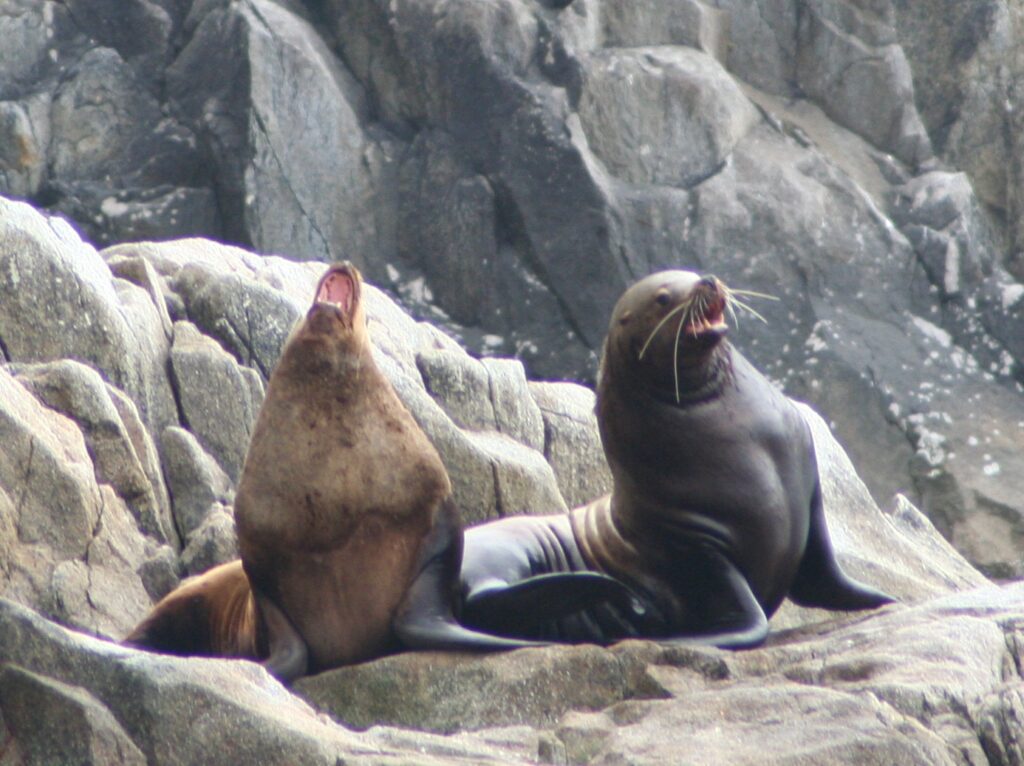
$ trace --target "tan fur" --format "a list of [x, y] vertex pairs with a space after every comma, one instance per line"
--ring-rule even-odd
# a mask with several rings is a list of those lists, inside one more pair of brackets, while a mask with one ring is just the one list
[[391, 621], [412, 579], [421, 543], [433, 524], [439, 505], [452, 489], [439, 456], [374, 363], [367, 331], [358, 272], [349, 266], [357, 287], [350, 321], [338, 321], [328, 312], [317, 313], [316, 305], [290, 339], [271, 378], [238, 487], [235, 508], [241, 557], [254, 586], [283, 611], [307, 645], [313, 669], [352, 663], [385, 653], [392, 643]]
[[252, 592], [240, 561], [237, 560], [214, 568], [201, 575], [190, 578], [161, 600], [150, 613], [123, 641], [128, 645], [181, 655], [235, 657], [257, 659], [257, 627]]

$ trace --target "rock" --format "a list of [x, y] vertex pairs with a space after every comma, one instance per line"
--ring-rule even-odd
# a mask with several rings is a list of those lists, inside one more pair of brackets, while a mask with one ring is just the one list
[[16, 197], [29, 197], [40, 191], [44, 177], [50, 135], [49, 111], [50, 105], [48, 93], [22, 102], [0, 101], [0, 174], [0, 186]]
[[570, 507], [578, 507], [612, 490], [612, 479], [601, 443], [595, 412], [595, 395], [591, 390], [575, 384], [531, 382], [528, 389], [542, 412], [545, 431], [544, 455], [554, 470], [561, 493]]
[[494, 474], [495, 505], [493, 514], [489, 512], [485, 518], [525, 514], [540, 514], [567, 511], [567, 506], [559, 491], [554, 472], [541, 453], [531, 449], [508, 437], [495, 433], [482, 432], [476, 433], [468, 431], [467, 435], [474, 448], [490, 462]]
[[643, 648], [626, 644], [611, 650], [591, 646], [543, 648], [480, 657], [443, 653], [408, 653], [370, 663], [328, 671], [296, 682], [294, 691], [339, 721], [361, 729], [382, 722], [443, 733], [525, 723], [538, 727], [553, 726], [568, 710], [600, 710], [626, 699], [662, 699], [667, 692], [645, 674], [645, 664], [636, 654]]
[[195, 326], [187, 322], [177, 322], [174, 327], [174, 341], [170, 354], [173, 377], [183, 421], [203, 446], [217, 461], [234, 483], [238, 481], [258, 411], [263, 399], [264, 387], [259, 375], [250, 368], [242, 366], [216, 342], [202, 335]]
[[477, 430], [497, 430], [493, 402], [491, 398], [489, 375], [481, 362], [452, 350], [434, 350], [417, 356], [417, 364], [427, 390], [461, 428]]
[[225, 5], [213, 9], [200, 18], [182, 51], [168, 70], [168, 92], [174, 111], [188, 121], [215, 160], [218, 194], [227, 236], [236, 241], [250, 241], [259, 250], [288, 252], [306, 259], [331, 261], [349, 257], [365, 270], [374, 249], [377, 228], [374, 164], [370, 157], [377, 143], [363, 129], [366, 108], [361, 88], [305, 20], [272, 1], [256, 0], [240, 5]]
[[[1018, 649], [1006, 649], [1019, 639], [1019, 615], [1024, 606], [1024, 589], [1020, 585], [1004, 588], [988, 587], [935, 599], [913, 608], [895, 606], [870, 615], [845, 616], [810, 628], [777, 634], [766, 648], [736, 653], [629, 641], [608, 649], [593, 647], [552, 647], [477, 658], [432, 654], [402, 655], [302, 679], [294, 688], [333, 716], [358, 726], [383, 720], [421, 728], [451, 730], [527, 720], [547, 722], [553, 737], [540, 739], [540, 750], [557, 762], [671, 762], [678, 756], [681, 731], [685, 733], [687, 752], [703, 763], [788, 763], [800, 758], [815, 762], [861, 763], [866, 756], [883, 762], [958, 763], [958, 755], [985, 760], [985, 753], [1011, 752], [1015, 738], [1005, 726], [1017, 713], [1018, 698], [1004, 683], [1006, 667], [1019, 684]], [[569, 671], [561, 696], [549, 697], [563, 670]], [[368, 686], [398, 693], [366, 694]], [[534, 672], [547, 674], [535, 689]], [[584, 662], [587, 672], [569, 670]]]
[[[334, 764], [436, 766], [457, 761], [483, 764], [526, 763], [523, 754], [478, 738], [463, 736], [441, 738], [419, 735], [413, 743], [400, 731], [381, 729], [358, 735], [326, 720], [276, 682], [257, 665], [244, 661], [173, 658], [135, 651], [65, 630], [23, 607], [0, 598], [0, 661], [36, 675], [50, 688], [78, 687], [107, 709], [150, 764], [201, 762], [213, 765], [245, 763], [288, 764]], [[203, 726], [196, 726], [196, 710], [204, 710]], [[94, 741], [103, 736], [91, 726], [86, 730]], [[8, 726], [6, 708], [3, 723]]]
[[514, 360], [487, 359], [480, 361], [474, 360], [461, 351], [447, 350], [433, 350], [417, 355], [417, 363], [427, 389], [460, 427], [472, 430], [490, 430], [505, 434], [519, 442], [536, 450], [542, 450], [544, 445], [543, 422], [540, 411], [529, 394], [522, 364]]
[[[699, 49], [711, 55], [726, 66], [730, 45], [729, 36], [730, 14], [697, 0], [683, 0], [683, 2], [653, 2], [642, 5], [602, 4], [600, 9], [606, 45], [616, 47], [669, 46], [686, 46]], [[738, 9], [731, 9], [734, 15]]]
[[170, 288], [182, 298], [190, 320], [201, 330], [212, 337], [235, 356], [240, 363], [255, 368], [264, 380], [268, 379], [293, 324], [300, 315], [299, 309], [279, 292], [265, 285], [248, 281], [238, 274], [218, 274], [200, 264], [188, 264], [182, 268], [172, 280]]
[[138, 571], [142, 583], [151, 599], [156, 602], [176, 587], [180, 582], [179, 565], [179, 557], [176, 551], [168, 545], [153, 546]]
[[171, 512], [170, 502], [160, 469], [155, 447], [140, 420], [134, 405], [124, 394], [106, 385], [95, 371], [77, 362], [64, 361], [27, 365], [17, 370], [15, 377], [49, 407], [74, 420], [81, 430], [96, 472], [96, 482], [109, 484], [135, 516], [142, 531], [162, 542], [180, 545]]
[[183, 428], [171, 427], [164, 431], [161, 440], [165, 471], [173, 503], [175, 520], [182, 535], [187, 538], [201, 525], [211, 507], [218, 504], [225, 505], [233, 503], [234, 487], [229, 477], [201, 446], [195, 436]]
[[808, 12], [801, 14], [798, 34], [797, 74], [801, 87], [837, 121], [914, 168], [932, 156], [930, 140], [914, 104], [914, 90], [912, 73], [902, 48], [897, 45], [892, 20], [874, 14], [850, 12], [845, 2], [822, 2], [808, 8]]
[[523, 364], [517, 360], [507, 359], [483, 359], [482, 363], [489, 374], [491, 395], [494, 406], [497, 430], [534, 450], [543, 451], [545, 443], [543, 418], [540, 409], [530, 394]]
[[63, 622], [107, 636], [126, 632], [150, 602], [137, 573], [144, 557], [144, 539], [131, 512], [108, 485], [97, 485], [96, 472], [79, 428], [65, 417], [44, 407], [4, 369], [0, 370], [0, 439], [5, 445], [0, 463], [0, 527], [4, 532], [0, 563], [0, 594], [31, 604]]
[[188, 542], [181, 555], [182, 566], [189, 575], [200, 574], [213, 567], [238, 558], [238, 543], [233, 514], [221, 507], [213, 506], [208, 511], [199, 527], [189, 535]]
[[[26, 204], [0, 199], [0, 344], [8, 361], [48, 361], [73, 358], [89, 363], [133, 399], [147, 427], [154, 430], [177, 421], [176, 408], [165, 368], [169, 342], [151, 298], [133, 285], [112, 280], [109, 270], [93, 248], [83, 242], [62, 219], [42, 217]], [[53, 300], [55, 289], [69, 299]]]
[[495, 281], [495, 262], [498, 256], [496, 195], [486, 177], [475, 172], [460, 156], [450, 135], [440, 132], [424, 131], [415, 139], [399, 169], [397, 250], [400, 256], [420, 270], [431, 273], [430, 289], [454, 320], [467, 324], [479, 324], [483, 318], [482, 307], [494, 291], [489, 285]]
[[[464, 523], [471, 524], [515, 513], [550, 513], [568, 508], [560, 494], [553, 470], [540, 453], [497, 431], [461, 429], [427, 393], [418, 378], [414, 379], [388, 356], [378, 355], [377, 361], [398, 395], [438, 450], [452, 481], [453, 495]], [[472, 375], [481, 372], [480, 366], [463, 355], [450, 356], [433, 354], [419, 356], [428, 371], [433, 369], [434, 381], [444, 380], [451, 384], [444, 392], [445, 400], [454, 400], [453, 416], [478, 417], [467, 405], [466, 391], [472, 390], [472, 381], [483, 386], [483, 379]], [[447, 369], [440, 366], [442, 362], [449, 362]]]
[[715, 58], [701, 52], [682, 47], [660, 48], [653, 47], [616, 50], [592, 55], [584, 61], [578, 116], [591, 148], [613, 176], [632, 183], [686, 187], [694, 186], [718, 171], [737, 144], [759, 120], [759, 113]]
[[13, 664], [0, 669], [0, 711], [11, 739], [5, 743], [5, 749], [13, 745], [15, 754], [27, 763], [136, 764], [146, 764], [145, 758], [108, 710], [86, 691], [34, 674]]
[[1015, 109], [1006, 109], [1006, 98], [1014, 99], [1014, 84], [1024, 63], [1019, 12], [1010, 3], [988, 0], [967, 6], [942, 0], [915, 3], [897, 0], [893, 4], [898, 35], [914, 75], [916, 104], [938, 151], [950, 165], [966, 171], [976, 192], [986, 205], [1006, 211], [1012, 221], [1021, 199], [1012, 191], [1020, 185], [1020, 168], [1006, 159], [1014, 156], [1014, 134], [1020, 118]]

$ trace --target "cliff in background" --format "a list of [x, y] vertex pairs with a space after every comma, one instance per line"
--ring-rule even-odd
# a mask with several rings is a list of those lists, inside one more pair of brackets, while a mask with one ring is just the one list
[[70, 0], [66, 2], [2, 0], [0, 9], [0, 191], [69, 217], [97, 245], [200, 234], [295, 260], [351, 259], [416, 314], [450, 328], [472, 351], [522, 358], [532, 378], [590, 380], [611, 306], [627, 284], [655, 269], [681, 266], [717, 274], [733, 285], [775, 294], [780, 302], [757, 302], [768, 323], [745, 322], [733, 340], [788, 391], [825, 412], [880, 504], [907, 492], [971, 560], [998, 578], [1024, 575], [1024, 395], [1024, 208], [1023, 9], [1006, 0], [653, 0], [643, 3], [576, 0], [564, 8], [536, 0]]

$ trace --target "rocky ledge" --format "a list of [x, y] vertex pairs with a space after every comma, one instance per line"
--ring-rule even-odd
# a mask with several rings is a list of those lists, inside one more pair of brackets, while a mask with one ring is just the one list
[[[541, 648], [483, 657], [432, 653], [405, 654], [304, 679], [291, 694], [256, 665], [244, 661], [179, 659], [146, 655], [63, 629], [14, 602], [0, 600], [0, 701], [7, 754], [31, 763], [424, 764], [457, 763], [633, 764], [695, 763], [708, 764], [884, 763], [1017, 765], [1024, 763], [1020, 735], [1024, 727], [1024, 584], [983, 587], [909, 606], [892, 606], [875, 615], [834, 619], [774, 634], [766, 648], [738, 653], [629, 641], [606, 649], [593, 646]], [[333, 721], [299, 697], [335, 717]]]
[[[0, 597], [0, 763], [591, 763], [1023, 763], [1024, 584], [994, 587], [949, 546], [925, 517], [903, 497], [881, 511], [822, 419], [807, 408], [821, 464], [826, 512], [841, 562], [852, 574], [899, 597], [901, 603], [871, 614], [841, 615], [786, 606], [774, 617], [768, 646], [738, 654], [648, 642], [534, 649], [490, 656], [409, 653], [302, 679], [289, 691], [248, 661], [167, 659], [114, 644], [181, 577], [235, 556], [231, 503], [238, 472], [267, 378], [292, 322], [303, 312], [324, 264], [299, 264], [199, 240], [121, 245], [97, 252], [60, 219], [0, 198]], [[520, 363], [506, 359], [476, 360], [434, 327], [413, 320], [370, 285], [365, 295], [378, 362], [443, 456], [466, 520], [563, 510], [608, 489], [589, 390], [570, 383], [528, 383]]]

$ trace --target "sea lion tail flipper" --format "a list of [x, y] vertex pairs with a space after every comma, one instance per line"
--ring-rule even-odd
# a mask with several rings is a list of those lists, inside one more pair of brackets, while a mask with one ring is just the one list
[[641, 601], [630, 588], [618, 580], [598, 572], [579, 571], [548, 573], [529, 577], [510, 583], [492, 581], [470, 591], [465, 598], [462, 617], [466, 623], [481, 626], [501, 626], [512, 615], [516, 625], [523, 629], [525, 622], [536, 626], [605, 604], [611, 604], [639, 615], [645, 611]]
[[306, 674], [308, 670], [308, 648], [305, 641], [297, 631], [284, 613], [266, 596], [254, 588], [253, 593], [261, 625], [269, 652], [268, 656], [261, 663], [265, 669], [285, 684]]
[[454, 608], [462, 557], [463, 532], [453, 500], [450, 496], [443, 501], [433, 527], [423, 542], [415, 577], [409, 587], [396, 613], [392, 624], [395, 633], [404, 646], [411, 649], [471, 650], [490, 651], [511, 649], [543, 645], [534, 641], [504, 638], [471, 630], [459, 624], [454, 615]]
[[842, 571], [836, 558], [827, 528], [819, 484], [813, 496], [807, 544], [796, 576], [788, 595], [791, 600], [802, 606], [826, 608], [835, 610], [848, 611], [874, 608], [896, 601], [890, 595], [855, 580]]

